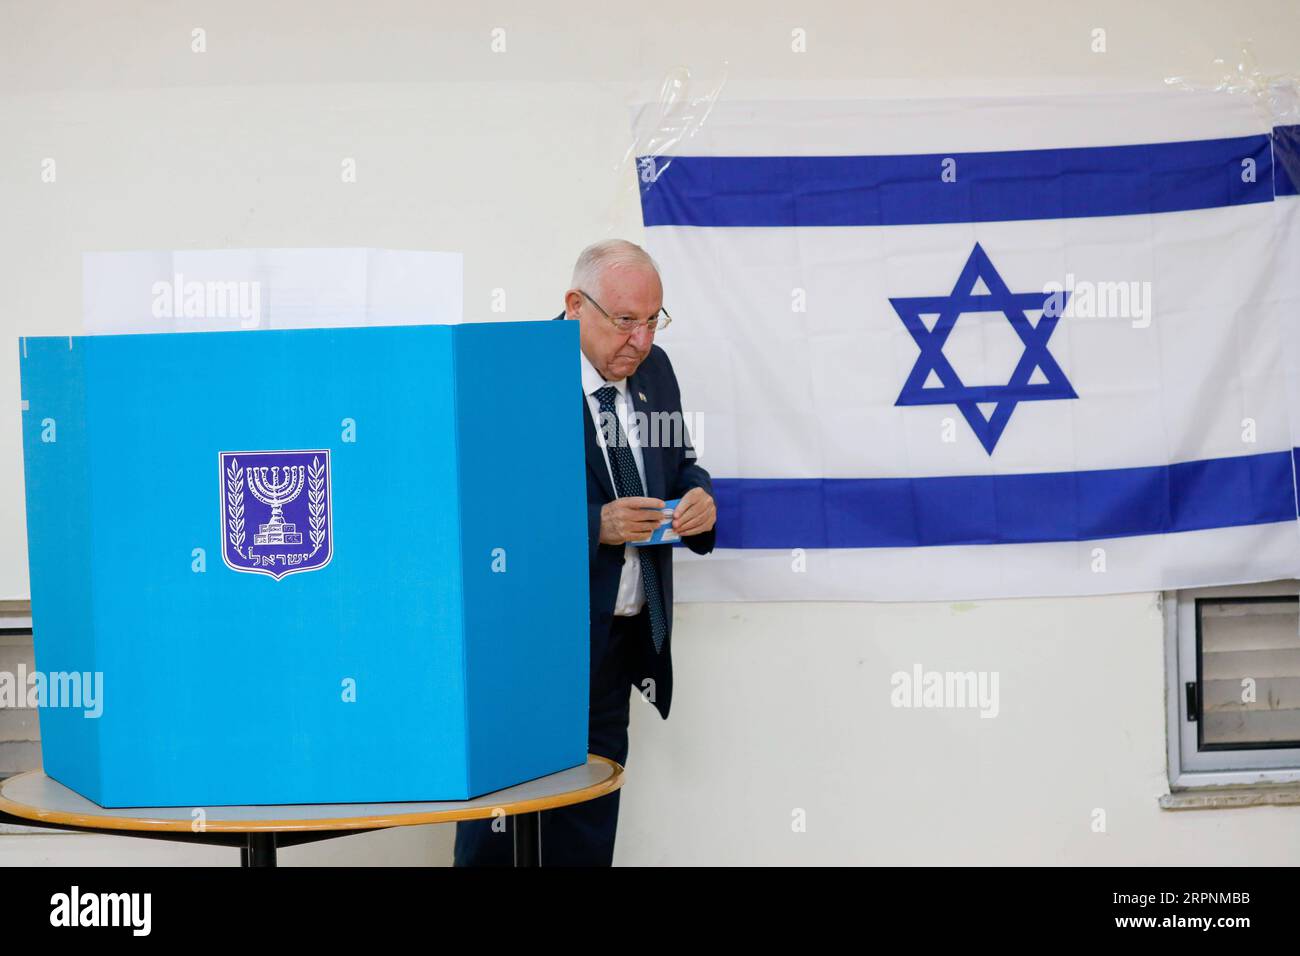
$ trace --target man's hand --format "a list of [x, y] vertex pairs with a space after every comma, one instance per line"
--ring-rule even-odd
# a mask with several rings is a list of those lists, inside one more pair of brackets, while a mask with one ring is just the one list
[[674, 531], [683, 537], [707, 532], [714, 527], [716, 516], [716, 506], [713, 498], [701, 487], [694, 487], [683, 496], [673, 513], [672, 526]]
[[601, 511], [600, 542], [604, 544], [617, 545], [633, 541], [648, 540], [664, 519], [663, 513], [664, 501], [656, 498], [631, 496], [619, 498], [604, 505]]

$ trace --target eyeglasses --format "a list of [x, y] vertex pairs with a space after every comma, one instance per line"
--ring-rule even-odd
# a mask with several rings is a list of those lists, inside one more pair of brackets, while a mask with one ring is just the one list
[[631, 316], [610, 316], [608, 312], [586, 292], [579, 289], [580, 294], [593, 304], [614, 326], [620, 333], [630, 333], [644, 326], [652, 332], [665, 328], [672, 322], [671, 316], [662, 308], [654, 315], [644, 320], [637, 319]]

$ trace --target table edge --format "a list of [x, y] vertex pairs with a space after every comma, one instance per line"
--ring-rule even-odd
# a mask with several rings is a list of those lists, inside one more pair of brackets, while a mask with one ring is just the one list
[[587, 763], [598, 762], [607, 764], [614, 769], [608, 778], [590, 786], [556, 795], [471, 808], [351, 817], [246, 821], [210, 820], [197, 828], [194, 821], [87, 814], [47, 809], [18, 803], [4, 796], [4, 786], [14, 780], [34, 774], [43, 774], [43, 770], [24, 771], [0, 783], [0, 810], [27, 820], [106, 831], [192, 832], [297, 832], [339, 830], [368, 830], [489, 818], [499, 809], [509, 816], [567, 806], [591, 800], [620, 789], [623, 783], [623, 767], [611, 759], [590, 753]]

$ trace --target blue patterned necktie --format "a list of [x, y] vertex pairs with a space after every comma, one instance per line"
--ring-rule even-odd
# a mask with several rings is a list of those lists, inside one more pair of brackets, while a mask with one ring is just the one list
[[[613, 432], [613, 443], [606, 446], [617, 495], [621, 497], [644, 496], [644, 489], [630, 447], [615, 410], [616, 387], [606, 385], [594, 392], [599, 404], [600, 422], [612, 422], [612, 427], [601, 430], [608, 437]], [[639, 560], [646, 603], [650, 618], [651, 634], [656, 653], [661, 652], [667, 628], [657, 568], [650, 554], [644, 552]]]

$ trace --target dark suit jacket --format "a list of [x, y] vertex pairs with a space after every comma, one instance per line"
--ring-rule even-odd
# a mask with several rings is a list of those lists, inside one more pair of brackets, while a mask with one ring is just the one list
[[[604, 454], [599, 444], [585, 394], [581, 409], [586, 444], [591, 646], [593, 663], [600, 661], [608, 643], [625, 555], [625, 545], [600, 544], [600, 515], [602, 507], [616, 497]], [[667, 500], [679, 498], [692, 488], [700, 487], [712, 495], [710, 474], [696, 463], [687, 431], [682, 425], [678, 447], [665, 440], [656, 448], [644, 434], [642, 452], [647, 496]], [[671, 641], [673, 607], [672, 544], [641, 547], [640, 559], [654, 561], [659, 573], [669, 630], [661, 652], [657, 654], [647, 639], [644, 657], [634, 662], [634, 677], [639, 692], [646, 677], [653, 679], [654, 704], [665, 720], [668, 716], [672, 694]], [[680, 413], [682, 409], [678, 384], [667, 354], [656, 345], [627, 383], [633, 409], [649, 416], [656, 412]], [[715, 530], [683, 538], [681, 543], [697, 554], [707, 554], [714, 548]]]

